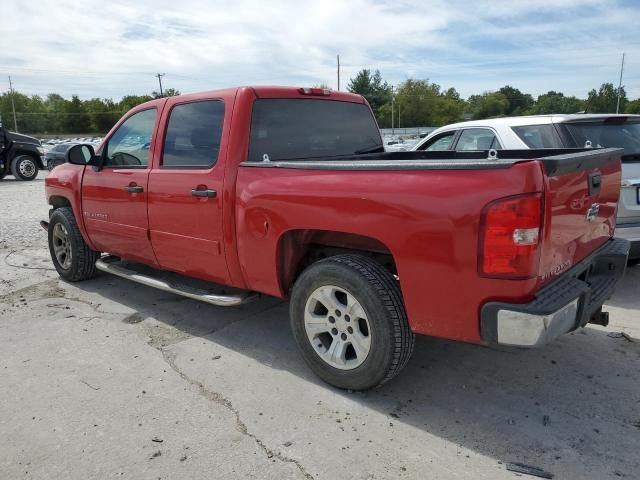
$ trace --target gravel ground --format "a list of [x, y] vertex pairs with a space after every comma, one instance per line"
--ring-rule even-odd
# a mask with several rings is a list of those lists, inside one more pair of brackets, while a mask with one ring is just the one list
[[339, 391], [318, 381], [301, 361], [288, 329], [287, 304], [270, 298], [235, 309], [218, 308], [158, 291], [103, 274], [90, 281], [72, 285], [59, 280], [50, 263], [45, 234], [37, 223], [47, 216], [43, 175], [30, 184], [6, 179], [0, 182], [0, 349], [0, 479], [209, 478], [426, 479], [512, 479], [516, 475], [506, 470], [507, 462], [519, 462], [545, 469], [559, 479], [636, 479], [640, 470], [640, 266], [630, 268], [616, 296], [609, 302], [610, 328], [588, 327], [539, 350], [495, 350], [429, 338], [418, 338], [415, 354], [405, 372], [382, 389], [362, 394]]

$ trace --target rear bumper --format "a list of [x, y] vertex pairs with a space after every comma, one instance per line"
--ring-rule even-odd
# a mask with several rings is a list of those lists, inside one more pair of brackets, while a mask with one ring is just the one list
[[545, 286], [536, 293], [533, 301], [526, 304], [513, 304], [497, 302], [491, 302], [484, 305], [481, 311], [481, 334], [483, 341], [490, 345], [507, 345], [525, 347], [535, 347], [547, 343], [561, 335], [583, 326], [600, 313], [602, 305], [612, 294], [625, 269], [630, 246], [627, 240], [616, 238], [610, 240], [591, 255], [572, 268], [555, 281]]
[[615, 232], [615, 237], [625, 239], [632, 243], [629, 255], [629, 259], [640, 258], [640, 223], [632, 223], [628, 224], [617, 224]]

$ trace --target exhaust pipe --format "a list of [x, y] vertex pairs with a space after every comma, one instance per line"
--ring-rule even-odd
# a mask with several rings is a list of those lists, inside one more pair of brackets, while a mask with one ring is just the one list
[[43, 220], [39, 222], [40, 226], [46, 231], [48, 231], [49, 224], [50, 223]]

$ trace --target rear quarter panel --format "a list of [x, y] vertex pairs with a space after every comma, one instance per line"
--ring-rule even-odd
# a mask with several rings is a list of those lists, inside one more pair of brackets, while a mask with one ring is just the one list
[[352, 233], [372, 238], [384, 244], [394, 257], [412, 330], [417, 333], [480, 343], [479, 313], [480, 305], [489, 300], [529, 301], [538, 279], [512, 281], [482, 278], [477, 274], [478, 238], [481, 210], [488, 203], [498, 198], [522, 193], [542, 191], [544, 178], [538, 162], [523, 162], [506, 169], [389, 171], [345, 171], [266, 168], [242, 166], [238, 170], [236, 207], [238, 257], [245, 282], [250, 289], [285, 298], [288, 293], [280, 282], [278, 268], [278, 243], [288, 230], [313, 229]]

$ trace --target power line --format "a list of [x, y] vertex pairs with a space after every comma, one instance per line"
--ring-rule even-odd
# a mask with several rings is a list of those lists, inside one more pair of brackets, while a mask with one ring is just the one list
[[20, 115], [29, 115], [36, 116], [34, 115], [49, 116], [72, 116], [77, 115], [81, 116], [92, 115], [121, 115], [127, 112], [125, 111], [111, 111], [109, 112], [15, 112], [15, 114]]

